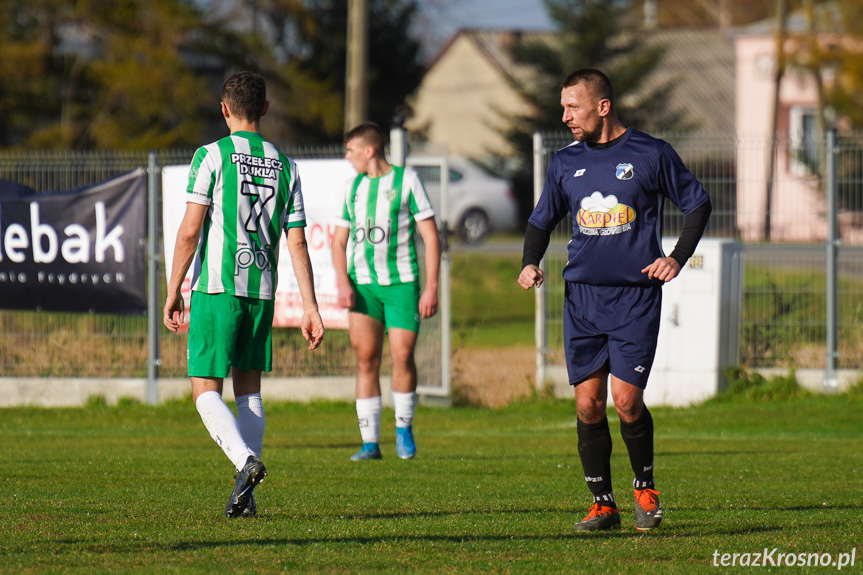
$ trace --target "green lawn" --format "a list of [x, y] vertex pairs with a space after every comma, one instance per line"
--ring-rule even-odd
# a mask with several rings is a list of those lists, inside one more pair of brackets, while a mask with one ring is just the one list
[[[269, 404], [264, 459], [271, 473], [258, 491], [259, 518], [228, 520], [221, 515], [233, 482], [229, 463], [206, 433], [192, 404], [96, 406], [73, 409], [10, 408], [0, 411], [2, 441], [0, 479], [6, 503], [0, 512], [0, 572], [9, 573], [381, 573], [715, 573], [714, 553], [754, 553], [775, 548], [777, 553], [850, 553], [855, 550], [855, 573], [863, 562], [863, 532], [860, 528], [863, 433], [859, 416], [863, 402], [840, 396], [781, 402], [717, 402], [685, 409], [655, 408], [657, 480], [667, 514], [661, 529], [643, 535], [632, 527], [631, 475], [616, 421], [610, 416], [614, 439], [613, 472], [624, 521], [622, 531], [576, 535], [571, 528], [590, 503], [577, 456], [574, 407], [570, 401], [535, 400], [496, 410], [419, 408], [416, 423], [418, 457], [404, 462], [394, 455], [392, 426], [383, 425], [384, 460], [356, 464], [347, 458], [358, 447], [354, 407], [348, 403]], [[817, 567], [793, 572], [830, 572], [837, 567]], [[392, 412], [385, 409], [384, 422], [392, 422]]]
[[521, 256], [516, 254], [453, 253], [451, 262], [452, 322], [453, 341], [463, 347], [479, 347], [534, 346], [535, 301], [533, 292], [526, 292], [518, 286], [517, 279], [521, 269]]

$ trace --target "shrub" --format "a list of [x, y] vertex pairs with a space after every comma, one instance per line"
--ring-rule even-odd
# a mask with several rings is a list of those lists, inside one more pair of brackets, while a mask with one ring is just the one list
[[845, 393], [849, 399], [856, 401], [863, 401], [863, 376], [858, 381], [848, 387]]
[[720, 402], [741, 400], [750, 401], [778, 401], [805, 397], [809, 397], [813, 393], [798, 385], [795, 372], [791, 369], [786, 376], [775, 376], [767, 379], [758, 373], [751, 373], [739, 367], [733, 367], [726, 370], [726, 378], [728, 382], [728, 387], [726, 391], [721, 393], [711, 400]]

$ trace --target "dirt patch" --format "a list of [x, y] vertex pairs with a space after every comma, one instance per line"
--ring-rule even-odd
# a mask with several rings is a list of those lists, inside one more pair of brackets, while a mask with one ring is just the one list
[[454, 350], [452, 365], [452, 384], [454, 401], [458, 403], [488, 407], [500, 407], [513, 401], [531, 396], [535, 391], [534, 387], [536, 364], [534, 348], [515, 347], [513, 348], [487, 349], [477, 348]]

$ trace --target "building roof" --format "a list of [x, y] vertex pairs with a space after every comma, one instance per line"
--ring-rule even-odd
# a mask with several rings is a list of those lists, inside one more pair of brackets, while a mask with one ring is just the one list
[[670, 81], [675, 85], [668, 103], [672, 110], [680, 110], [685, 123], [696, 126], [695, 132], [716, 134], [733, 132], [735, 127], [735, 56], [733, 43], [730, 37], [718, 30], [708, 29], [675, 28], [671, 29], [657, 29], [648, 33], [645, 40], [647, 45], [666, 45], [667, 50], [661, 63], [654, 72], [645, 78], [644, 87], [647, 92]]
[[[838, 2], [826, 2], [822, 4], [818, 4], [813, 7], [813, 28], [819, 33], [840, 33], [844, 32], [843, 21], [844, 16]], [[776, 33], [778, 26], [777, 17], [770, 17], [735, 30], [735, 35], [754, 36], [772, 35]], [[788, 13], [785, 24], [787, 34], [802, 34], [809, 31], [809, 24], [805, 9], [798, 9]]]
[[[675, 86], [668, 105], [682, 114], [684, 123], [695, 126], [697, 131], [703, 133], [729, 132], [734, 130], [735, 60], [732, 39], [724, 33], [714, 29], [662, 28], [643, 32], [646, 46], [665, 45], [667, 49], [663, 60], [655, 72], [645, 79], [644, 86], [646, 94], [672, 80]], [[447, 42], [428, 67], [433, 67], [446, 52], [457, 37], [463, 35], [471, 39], [486, 56], [491, 64], [503, 72], [513, 86], [528, 85], [540, 80], [537, 70], [529, 64], [518, 62], [513, 58], [513, 47], [520, 42], [541, 43], [553, 48], [557, 44], [554, 32], [486, 29], [462, 29]], [[560, 78], [552, 81], [556, 85]]]
[[[538, 80], [538, 74], [536, 68], [528, 63], [521, 62], [514, 59], [514, 50], [519, 43], [544, 44], [549, 47], [554, 47], [554, 35], [548, 32], [538, 31], [472, 29], [462, 31], [473, 40], [481, 51], [486, 54], [490, 61], [494, 64], [517, 86], [530, 84]], [[555, 79], [556, 84], [560, 79]]]

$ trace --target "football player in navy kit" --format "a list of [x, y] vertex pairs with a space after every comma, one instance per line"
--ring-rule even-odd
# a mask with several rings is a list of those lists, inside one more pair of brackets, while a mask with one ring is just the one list
[[[709, 196], [668, 143], [623, 125], [615, 115], [613, 86], [607, 77], [597, 69], [580, 69], [570, 74], [561, 85], [562, 120], [572, 132], [575, 142], [557, 152], [550, 161], [541, 197], [528, 221], [519, 284], [525, 290], [542, 285], [543, 275], [539, 265], [556, 225], [568, 213], [572, 214], [572, 237], [568, 245], [568, 260], [565, 266], [564, 343], [569, 382], [576, 388], [578, 449], [585, 476], [594, 501], [586, 517], [575, 524], [576, 532], [615, 528], [621, 525], [610, 476], [612, 441], [606, 415], [608, 380], [634, 476], [636, 529], [645, 531], [659, 526], [663, 515], [653, 476], [653, 420], [642, 399], [653, 362], [659, 330], [662, 284], [675, 278], [698, 245], [712, 210]], [[667, 198], [684, 213], [684, 228], [672, 253], [666, 257], [661, 246], [662, 206]]]

